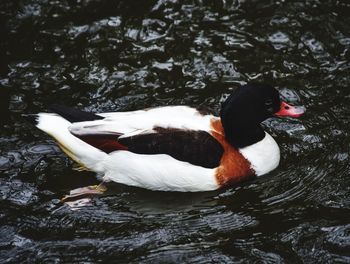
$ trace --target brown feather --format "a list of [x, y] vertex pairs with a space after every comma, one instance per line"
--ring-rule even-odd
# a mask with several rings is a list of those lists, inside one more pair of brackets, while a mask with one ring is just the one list
[[251, 178], [255, 173], [251, 166], [250, 162], [235, 148], [226, 141], [223, 127], [220, 119], [213, 119], [211, 123], [212, 128], [211, 135], [224, 147], [224, 152], [220, 161], [220, 165], [216, 169], [215, 175], [218, 183], [221, 187], [224, 186], [229, 185]]
[[128, 150], [128, 147], [124, 145], [117, 141], [118, 137], [114, 135], [88, 135], [84, 136], [78, 136], [79, 138], [90, 145], [103, 151], [107, 153], [109, 153], [118, 150]]

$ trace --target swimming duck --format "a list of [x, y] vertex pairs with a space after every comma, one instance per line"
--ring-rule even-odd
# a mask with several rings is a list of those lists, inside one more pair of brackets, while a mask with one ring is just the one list
[[300, 117], [303, 113], [303, 109], [289, 105], [281, 100], [278, 90], [269, 85], [255, 83], [242, 86], [233, 92], [222, 105], [219, 117], [188, 106], [167, 106], [127, 112], [91, 113], [60, 105], [52, 105], [51, 110], [55, 113], [39, 113], [30, 117], [37, 127], [55, 139], [62, 150], [75, 161], [84, 167], [101, 175], [104, 182], [110, 181], [155, 190], [188, 192], [209, 191], [240, 182], [251, 177], [264, 175], [277, 167], [280, 160], [280, 150], [274, 139], [262, 129], [260, 123], [269, 117], [278, 116]]

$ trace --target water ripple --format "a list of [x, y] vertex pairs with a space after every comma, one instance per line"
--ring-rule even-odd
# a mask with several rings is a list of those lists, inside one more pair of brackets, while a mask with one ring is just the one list
[[[0, 139], [0, 263], [52, 262], [83, 263], [109, 262], [134, 263], [146, 262], [293, 263], [349, 262], [349, 145], [349, 65], [350, 51], [349, 16], [350, 4], [345, 1], [185, 1], [115, 1], [101, 0], [79, 1], [25, 1], [0, 1], [0, 93], [1, 122]], [[52, 140], [21, 118], [20, 114], [46, 111], [51, 103], [61, 103], [94, 112], [132, 110], [161, 105], [181, 104], [210, 107], [219, 113], [220, 104], [236, 87], [249, 81], [260, 81], [275, 84], [285, 101], [307, 108], [306, 114], [297, 120], [271, 118], [262, 125], [277, 141], [281, 150], [281, 163], [275, 171], [251, 181], [215, 192], [188, 194], [153, 192], [120, 185], [108, 186], [109, 192], [103, 196], [86, 199], [75, 207], [60, 203], [60, 199], [72, 189], [97, 183], [94, 173], [75, 171], [71, 161], [60, 151]]]

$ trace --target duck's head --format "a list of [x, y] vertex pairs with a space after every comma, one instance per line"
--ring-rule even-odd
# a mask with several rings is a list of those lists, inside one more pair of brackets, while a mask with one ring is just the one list
[[269, 85], [257, 83], [250, 83], [239, 88], [230, 95], [222, 105], [220, 115], [227, 140], [234, 146], [240, 148], [253, 144], [264, 138], [265, 134], [260, 125], [260, 123], [268, 118], [275, 116], [287, 116], [295, 118], [301, 116], [304, 112], [303, 108], [292, 106], [281, 100], [279, 92], [273, 87]]

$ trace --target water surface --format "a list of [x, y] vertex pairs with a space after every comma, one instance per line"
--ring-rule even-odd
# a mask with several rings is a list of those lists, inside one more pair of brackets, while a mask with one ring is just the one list
[[[0, 1], [0, 112], [1, 116], [0, 143], [0, 263], [94, 263], [98, 262], [143, 263], [257, 263], [346, 263], [350, 263], [349, 136], [350, 102], [350, 4], [346, 1], [290, 1], [254, 0], [222, 1], [131, 0], [125, 1], [90, 0], [65, 1], [31, 0]], [[23, 120], [20, 114], [46, 111], [50, 104], [59, 102], [89, 111], [124, 111], [162, 105], [182, 104], [206, 106], [218, 111], [220, 103], [235, 87], [250, 81], [261, 81], [274, 84], [288, 102], [307, 107], [307, 114], [298, 120], [270, 119], [264, 122], [265, 129], [275, 137], [281, 148], [282, 160], [278, 169], [260, 178], [223, 190], [201, 193], [169, 193], [155, 192], [114, 184], [107, 195], [93, 199], [79, 210], [73, 210], [59, 200], [71, 189], [97, 183], [94, 173], [77, 171], [74, 164], [62, 153], [51, 139]]]

